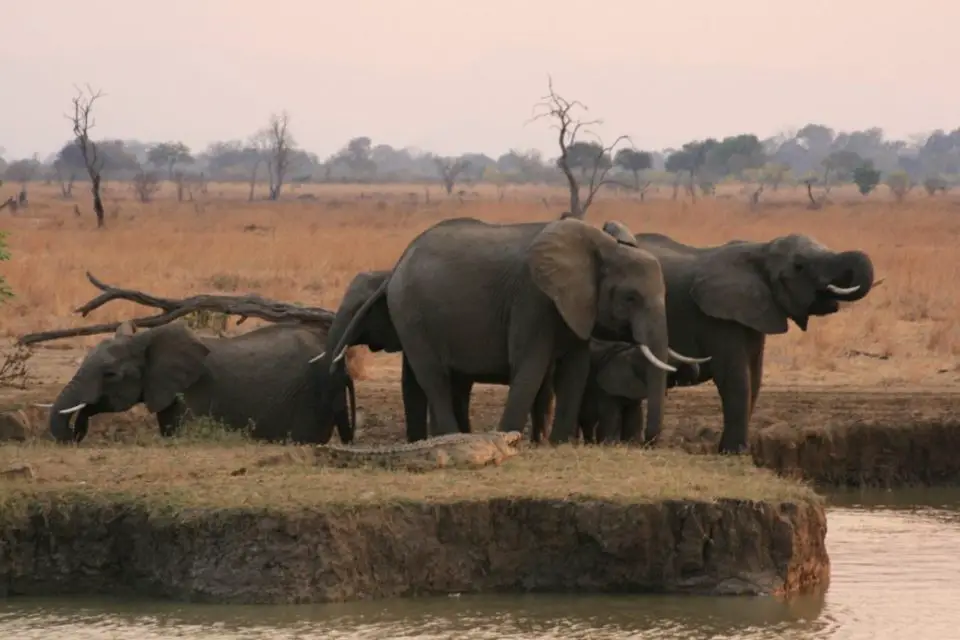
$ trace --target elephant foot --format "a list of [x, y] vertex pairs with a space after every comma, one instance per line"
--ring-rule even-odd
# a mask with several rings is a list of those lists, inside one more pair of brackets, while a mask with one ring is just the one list
[[718, 448], [718, 453], [721, 455], [744, 455], [749, 453], [749, 447], [744, 444], [729, 445], [721, 442]]

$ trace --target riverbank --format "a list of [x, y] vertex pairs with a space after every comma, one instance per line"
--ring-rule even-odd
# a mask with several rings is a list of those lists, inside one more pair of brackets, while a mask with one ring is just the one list
[[796, 593], [816, 588], [829, 580], [829, 561], [825, 546], [826, 522], [821, 499], [806, 487], [752, 466], [748, 461], [689, 455], [682, 452], [563, 447], [555, 449], [529, 448], [499, 466], [475, 470], [440, 470], [420, 474], [361, 469], [329, 469], [308, 464], [309, 456], [292, 456], [286, 464], [260, 466], [257, 461], [274, 458], [282, 448], [237, 442], [67, 448], [38, 444], [0, 447], [0, 471], [27, 464], [33, 471], [0, 480], [0, 589], [6, 595], [137, 593], [183, 600], [240, 603], [300, 603], [448, 593], [542, 591], [644, 591], [721, 594]]

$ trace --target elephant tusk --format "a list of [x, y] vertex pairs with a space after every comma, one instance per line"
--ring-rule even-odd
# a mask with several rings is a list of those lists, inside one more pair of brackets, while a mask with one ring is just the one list
[[323, 358], [325, 354], [325, 352], [326, 351], [322, 352], [318, 355], [312, 358], [307, 362], [309, 363], [313, 363]]
[[75, 413], [80, 410], [87, 406], [87, 403], [84, 402], [72, 407], [59, 411], [60, 415], [61, 414], [67, 415]]
[[676, 368], [659, 360], [652, 352], [648, 346], [644, 344], [640, 345], [640, 350], [649, 361], [657, 367], [665, 371], [672, 372], [677, 372]]
[[34, 406], [41, 408], [52, 408], [54, 404], [50, 403], [34, 403]]
[[699, 364], [704, 363], [710, 361], [713, 357], [698, 358], [690, 357], [680, 354], [673, 350], [668, 347], [668, 351], [671, 357], [680, 362], [687, 364]]
[[333, 359], [333, 363], [339, 362], [345, 356], [346, 348], [345, 348]]
[[829, 283], [826, 287], [828, 291], [837, 295], [848, 295], [853, 293], [860, 289], [860, 285], [856, 285], [852, 287], [844, 288], [838, 287]]

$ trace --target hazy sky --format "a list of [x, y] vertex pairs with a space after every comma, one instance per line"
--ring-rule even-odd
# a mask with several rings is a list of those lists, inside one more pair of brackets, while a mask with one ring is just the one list
[[211, 140], [243, 138], [265, 124], [270, 113], [287, 108], [298, 143], [324, 157], [358, 134], [397, 146], [411, 145], [446, 154], [474, 151], [496, 155], [512, 148], [537, 147], [555, 156], [554, 134], [543, 121], [526, 124], [552, 73], [557, 92], [586, 103], [592, 115], [604, 118], [603, 135], [628, 133], [639, 148], [663, 148], [695, 138], [749, 131], [765, 136], [815, 120], [840, 129], [883, 126], [890, 136], [960, 126], [960, 90], [957, 83], [959, 5], [943, 0], [807, 0], [798, 3], [781, 0], [469, 0], [268, 0], [33, 0], [3, 3], [0, 48], [0, 142], [8, 158], [51, 153], [70, 136], [66, 113], [76, 84], [89, 83], [107, 94], [97, 106], [97, 137], [137, 138], [146, 141], [180, 139], [199, 151]]

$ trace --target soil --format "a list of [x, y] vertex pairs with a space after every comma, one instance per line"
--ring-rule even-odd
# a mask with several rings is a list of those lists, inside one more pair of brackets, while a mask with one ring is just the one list
[[415, 503], [344, 508], [327, 507], [281, 513], [251, 510], [202, 510], [170, 516], [157, 515], [136, 504], [73, 500], [33, 502], [21, 518], [6, 516], [0, 540], [0, 595], [137, 594], [182, 600], [233, 603], [312, 603], [388, 597], [478, 592], [656, 592], [731, 595], [789, 594], [819, 589], [828, 583], [830, 564], [825, 545], [826, 523], [823, 506], [809, 502], [775, 504], [737, 500], [709, 502], [672, 501], [656, 504], [627, 504], [569, 500], [505, 499], [444, 504]]
[[[888, 487], [960, 483], [960, 406], [960, 385], [949, 383], [940, 385], [864, 386], [847, 382], [837, 387], [808, 383], [791, 387], [775, 385], [782, 375], [766, 376], [774, 383], [763, 386], [750, 425], [751, 454], [756, 464], [787, 475], [802, 477], [819, 485]], [[356, 381], [358, 410], [363, 420], [357, 434], [357, 443], [380, 444], [404, 441], [403, 408], [399, 385], [399, 358], [393, 355], [365, 354], [365, 375]], [[716, 451], [722, 423], [720, 399], [712, 382], [696, 387], [671, 389], [668, 395], [662, 446], [678, 447], [687, 451], [705, 453]], [[34, 402], [50, 402], [73, 373], [85, 353], [64, 343], [51, 343], [39, 349], [30, 364], [35, 379], [26, 390], [0, 389], [0, 409], [21, 408], [27, 419], [26, 435], [45, 437], [47, 410], [30, 406]], [[126, 413], [95, 416], [84, 445], [107, 441], [136, 442], [157, 432], [156, 422], [141, 405]], [[499, 420], [507, 390], [504, 386], [475, 384], [471, 400], [472, 429], [494, 430]], [[0, 421], [0, 437], [11, 440], [10, 430]]]

